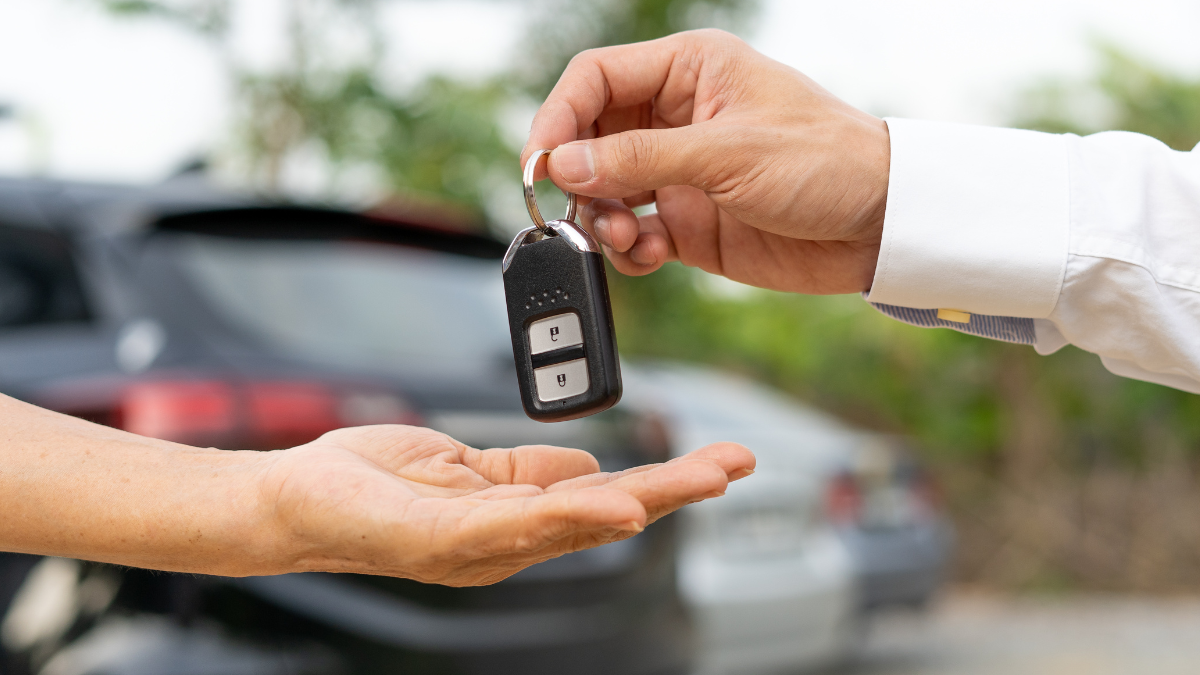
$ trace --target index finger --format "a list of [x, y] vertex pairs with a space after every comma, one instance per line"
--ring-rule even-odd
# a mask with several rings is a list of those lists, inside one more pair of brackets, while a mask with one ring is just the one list
[[[741, 42], [733, 36], [717, 31], [694, 31], [672, 35], [652, 41], [584, 51], [573, 59], [534, 118], [529, 139], [521, 155], [522, 166], [534, 150], [555, 147], [582, 138], [606, 109], [634, 106], [653, 101], [661, 117], [676, 126], [689, 123], [694, 115], [694, 101], [705, 55], [702, 45], [729, 40]], [[547, 175], [542, 168], [535, 177], [540, 180]]]
[[719, 467], [730, 483], [753, 473], [756, 465], [756, 458], [750, 450], [740, 444], [729, 442], [717, 442], [664, 463], [639, 466], [617, 472], [588, 474], [550, 486], [546, 492], [551, 492], [564, 489], [576, 489], [590, 487], [609, 486], [630, 476], [665, 468], [676, 470], [691, 462], [706, 463]]

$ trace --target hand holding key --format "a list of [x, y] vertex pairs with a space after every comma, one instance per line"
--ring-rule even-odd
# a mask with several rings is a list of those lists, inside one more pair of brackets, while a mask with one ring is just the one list
[[[522, 162], [538, 148], [553, 148], [548, 167], [550, 178], [562, 189], [592, 198], [581, 214], [617, 269], [626, 274], [644, 275], [673, 260], [763, 288], [817, 294], [857, 292], [870, 288], [879, 251], [888, 180], [890, 146], [885, 123], [842, 102], [796, 71], [761, 55], [734, 36], [715, 30], [683, 33], [648, 42], [587, 51], [574, 58], [536, 116]], [[657, 214], [637, 218], [629, 207], [657, 203]]]

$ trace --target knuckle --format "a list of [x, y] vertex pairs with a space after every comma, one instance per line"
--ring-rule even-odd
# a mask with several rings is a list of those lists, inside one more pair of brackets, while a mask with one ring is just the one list
[[643, 175], [653, 168], [656, 152], [655, 144], [647, 134], [636, 132], [627, 132], [618, 135], [615, 149], [617, 162], [621, 172], [620, 178]]
[[748, 46], [743, 39], [727, 31], [716, 28], [702, 28], [683, 33], [687, 42], [694, 46], [705, 47], [738, 48]]
[[724, 30], [717, 28], [701, 28], [689, 32], [689, 34], [699, 40], [717, 42], [726, 42], [732, 40], [737, 40], [736, 36]]
[[587, 49], [579, 52], [571, 58], [568, 64], [568, 68], [573, 66], [578, 67], [585, 64], [596, 63], [600, 62], [603, 58], [604, 54], [612, 48], [606, 47], [596, 47]]
[[564, 70], [564, 74], [573, 72], [579, 69], [584, 64], [592, 60], [595, 57], [589, 53], [594, 50], [587, 50], [578, 53], [569, 60]]
[[638, 277], [647, 275], [655, 271], [661, 267], [661, 264], [656, 264], [652, 266], [645, 266], [632, 262], [626, 254], [618, 258], [610, 258], [618, 271], [627, 276]]

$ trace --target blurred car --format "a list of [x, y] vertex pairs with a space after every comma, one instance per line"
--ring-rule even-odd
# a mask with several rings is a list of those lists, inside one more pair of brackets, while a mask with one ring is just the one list
[[[542, 425], [527, 420], [520, 407], [498, 268], [505, 245], [487, 237], [416, 223], [339, 211], [269, 204], [218, 193], [187, 177], [148, 189], [27, 180], [0, 180], [0, 392], [129, 431], [193, 444], [266, 450], [302, 443], [339, 426], [387, 422], [428, 424], [481, 447], [543, 442], [586, 448], [610, 471], [665, 459], [666, 446], [643, 443], [642, 419], [626, 410], [564, 424]], [[554, 559], [491, 587], [451, 588], [363, 575], [300, 574], [244, 579], [191, 577], [7, 554], [0, 565], [2, 639], [10, 672], [47, 668], [59, 673], [212, 672], [217, 662], [264, 672], [294, 672], [296, 662], [309, 664], [304, 672], [573, 673], [682, 673], [690, 671], [692, 630], [676, 591], [672, 524], [669, 518], [629, 541]], [[329, 658], [303, 658], [315, 649]]]
[[941, 584], [954, 539], [953, 530], [941, 507], [940, 491], [930, 475], [912, 457], [901, 440], [877, 435], [863, 435], [848, 464], [831, 478], [827, 494], [827, 514], [855, 561], [862, 610], [870, 612], [894, 608], [922, 609], [930, 603]]
[[895, 440], [852, 428], [758, 383], [708, 369], [678, 364], [659, 363], [640, 367], [627, 375], [627, 398], [640, 409], [661, 411], [676, 438], [677, 454], [717, 441], [734, 441], [752, 448], [758, 459], [756, 475], [732, 484], [724, 497], [685, 508], [678, 565], [681, 594], [697, 619], [700, 673], [782, 672], [817, 668], [845, 661], [856, 653], [870, 612], [893, 606], [923, 607], [937, 590], [953, 539], [929, 477], [899, 449]]
[[850, 656], [859, 639], [855, 563], [824, 515], [824, 494], [828, 479], [849, 458], [855, 438], [826, 417], [793, 404], [760, 385], [705, 369], [660, 363], [627, 376], [629, 396], [645, 400], [639, 405], [660, 405], [676, 438], [677, 452], [719, 441], [734, 441], [752, 448], [757, 458], [756, 474], [730, 485], [724, 497], [685, 508], [678, 564], [680, 591], [697, 621], [699, 672], [707, 674], [793, 671], [832, 664]]

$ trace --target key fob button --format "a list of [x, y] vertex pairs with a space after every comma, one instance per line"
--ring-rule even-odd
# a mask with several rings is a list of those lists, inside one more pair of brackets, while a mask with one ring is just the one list
[[584, 341], [579, 316], [572, 311], [532, 322], [528, 330], [528, 334], [531, 354], [535, 355], [571, 346], [582, 345]]
[[547, 402], [563, 399], [586, 393], [590, 386], [588, 374], [587, 359], [582, 358], [559, 364], [538, 368], [533, 371], [537, 396], [540, 401]]

